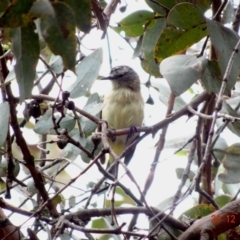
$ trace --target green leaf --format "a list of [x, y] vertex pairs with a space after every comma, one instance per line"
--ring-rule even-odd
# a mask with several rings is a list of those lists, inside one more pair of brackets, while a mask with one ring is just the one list
[[152, 28], [148, 29], [147, 30], [144, 35], [143, 40], [142, 47], [144, 56], [144, 60], [141, 62], [143, 67], [145, 71], [152, 75], [156, 77], [160, 77], [159, 66], [160, 65], [156, 63], [154, 58], [154, 54], [155, 46], [160, 35], [162, 31], [166, 24], [166, 22], [165, 18], [160, 18], [155, 21], [155, 25]]
[[0, 190], [2, 191], [6, 189], [6, 184], [0, 177]]
[[[74, 160], [79, 156], [82, 151], [77, 147], [69, 143], [63, 150], [63, 156], [68, 159], [73, 160]], [[80, 137], [80, 134], [78, 129], [73, 129], [69, 134], [74, 140], [80, 142], [80, 144], [84, 147], [86, 147], [87, 143], [87, 140], [84, 138]], [[89, 159], [88, 157], [88, 161], [89, 163]], [[86, 154], [85, 155], [86, 157]]]
[[[91, 224], [92, 228], [103, 229], [111, 229], [111, 225], [108, 220], [108, 217], [104, 217], [106, 218], [96, 218], [98, 219], [94, 218], [94, 220], [90, 222], [92, 223]], [[110, 239], [119, 240], [119, 236], [111, 234], [107, 234], [103, 233], [103, 235], [102, 233], [100, 238], [99, 236], [99, 240], [108, 240]]]
[[166, 15], [169, 10], [174, 6], [175, 6], [176, 2], [175, 0], [156, 0], [157, 3], [154, 2], [150, 0], [145, 0], [145, 1], [149, 7], [153, 9], [153, 10], [161, 15]]
[[100, 102], [101, 98], [100, 100], [100, 97], [98, 93], [95, 93], [91, 94], [91, 95], [88, 99], [86, 103], [84, 108], [90, 104], [96, 102]]
[[14, 0], [16, 1], [12, 1], [12, 4], [8, 6], [4, 13], [0, 18], [0, 27], [7, 28], [16, 28], [18, 27], [25, 26], [31, 22], [32, 22], [32, 20], [28, 13], [34, 1], [35, 0]]
[[[125, 204], [131, 205], [133, 206], [135, 205], [135, 201], [125, 193], [122, 189], [123, 188], [117, 187], [116, 188], [115, 193], [117, 196], [115, 200], [114, 205], [116, 207], [120, 207]], [[110, 198], [105, 200], [105, 207], [111, 207], [112, 203], [111, 204], [111, 200]], [[118, 197], [119, 196], [121, 197]]]
[[133, 57], [132, 56], [133, 59], [140, 56], [141, 54], [142, 46], [143, 36], [140, 36], [140, 37], [137, 42], [137, 44], [134, 50]]
[[173, 7], [177, 4], [175, 3], [180, 1], [172, 0], [157, 0], [157, 2], [161, 4], [163, 6], [169, 9], [173, 8]]
[[[8, 160], [7, 162], [6, 158], [3, 158], [1, 162], [0, 163], [0, 177], [6, 177], [8, 173]], [[14, 168], [13, 173], [15, 177], [17, 177], [20, 171], [20, 165], [18, 161], [17, 160], [13, 160]]]
[[29, 197], [30, 196], [34, 196], [38, 191], [35, 185], [35, 183], [33, 179], [30, 179], [27, 184], [27, 189]]
[[240, 184], [240, 183], [236, 184], [227, 184], [223, 183], [222, 186], [222, 190], [224, 193], [225, 194], [229, 194], [231, 196], [235, 196], [239, 190]]
[[[207, 20], [207, 26], [212, 43], [217, 54], [217, 59], [221, 70], [222, 76], [223, 76], [225, 72], [231, 55], [239, 39], [239, 36], [232, 30], [223, 26], [215, 21]], [[239, 54], [236, 54], [235, 57], [231, 71], [228, 79], [227, 80], [227, 89], [230, 91], [234, 86], [240, 73], [239, 64], [240, 66], [240, 58]]]
[[[86, 140], [85, 138], [85, 143], [86, 143], [84, 147], [89, 151], [92, 152], [94, 148], [93, 141], [92, 143], [91, 136], [89, 136]], [[89, 163], [91, 160], [87, 155], [85, 152], [81, 151], [80, 154], [80, 155], [82, 159], [85, 163]], [[102, 147], [102, 144], [99, 144], [96, 150], [95, 154], [97, 154], [101, 151]]]
[[[177, 178], [181, 180], [185, 170], [185, 168], [177, 168], [175, 169], [177, 177]], [[191, 181], [192, 181], [195, 175], [195, 173], [194, 172], [190, 170], [188, 175], [188, 179]]]
[[8, 102], [3, 102], [5, 103], [0, 104], [0, 114], [1, 112], [0, 121], [0, 147], [4, 145], [7, 135], [9, 122], [10, 113], [9, 106]]
[[103, 229], [107, 227], [105, 220], [102, 218], [97, 218], [99, 219], [94, 219], [91, 224], [91, 227], [94, 228]]
[[[168, 101], [171, 91], [169, 87], [161, 83], [161, 79], [157, 79], [156, 81], [152, 81], [151, 84], [154, 87], [158, 88], [159, 96], [159, 100], [166, 106], [168, 106]], [[176, 97], [174, 104], [174, 111], [178, 111], [179, 110], [185, 106], [186, 106], [186, 102], [179, 96], [180, 97]]]
[[207, 35], [207, 31], [206, 22], [201, 12], [197, 9], [195, 5], [188, 3], [182, 3], [177, 5], [170, 11], [167, 19], [167, 23], [168, 27], [164, 29], [162, 33], [157, 42], [155, 49], [155, 56], [158, 62], [160, 62], [165, 58], [179, 53], [184, 51]]
[[65, 68], [71, 70], [75, 73], [76, 53], [76, 48], [75, 25], [75, 19], [74, 14], [71, 8], [67, 4], [60, 2], [53, 2], [52, 5], [54, 9], [54, 14], [44, 15], [41, 20], [41, 28], [42, 34], [44, 38], [52, 52], [56, 55], [60, 55], [62, 57]]
[[91, 1], [87, 0], [60, 0], [62, 1], [69, 5], [73, 11], [75, 16], [76, 22], [77, 27], [82, 31], [88, 34], [91, 28]]
[[54, 13], [54, 9], [51, 3], [47, 0], [40, 0], [42, 1], [38, 1], [34, 2], [29, 12], [29, 15], [33, 17], [37, 18], [41, 17], [45, 15], [53, 15]]
[[[37, 133], [40, 134], [50, 134], [55, 135], [56, 133], [54, 129], [54, 125], [53, 121], [52, 116], [49, 116], [49, 112], [47, 111], [39, 120], [36, 124], [33, 130]], [[61, 119], [60, 124], [60, 128], [57, 130], [60, 131], [61, 129], [65, 129], [69, 132], [74, 128], [76, 120], [72, 117], [68, 115], [65, 116], [65, 117]], [[58, 114], [54, 114], [55, 119], [55, 123], [57, 123], [60, 118], [60, 114], [56, 113]]]
[[194, 28], [189, 29], [185, 31], [168, 27], [164, 29], [160, 37], [157, 42], [155, 49], [155, 58], [156, 58], [158, 62], [160, 62], [165, 58], [182, 52], [190, 47], [195, 43], [199, 41], [205, 36], [207, 35], [207, 30], [206, 32], [205, 24], [200, 24], [202, 25], [197, 26]]
[[63, 196], [59, 194], [60, 195], [55, 196], [52, 201], [54, 205], [55, 206], [59, 205], [58, 204], [63, 202]]
[[215, 210], [215, 209], [212, 205], [206, 204], [201, 204], [197, 205], [189, 209], [180, 215], [178, 219], [181, 220], [182, 220], [184, 214], [185, 215], [190, 218], [193, 219], [197, 219], [208, 215], [214, 212]]
[[227, 146], [228, 147], [227, 143], [225, 139], [221, 137], [220, 136], [213, 147], [213, 152], [216, 158], [220, 161], [222, 161], [222, 160], [224, 157]]
[[[89, 152], [93, 152], [91, 151], [95, 150], [94, 152], [95, 156], [100, 153], [100, 150], [101, 152], [103, 147], [102, 143], [98, 144], [98, 146], [94, 146], [93, 142], [92, 141], [92, 136], [88, 136], [86, 140], [85, 138], [86, 145], [85, 143], [85, 147]], [[89, 158], [85, 152], [81, 151], [80, 154], [82, 159], [85, 163], [89, 163], [91, 159]]]
[[12, 29], [11, 33], [12, 39], [12, 49], [14, 54], [16, 58], [16, 64], [14, 67], [15, 72], [17, 81], [19, 86], [20, 96], [20, 101], [27, 99], [25, 98], [30, 98], [34, 80], [36, 75], [36, 67], [40, 51], [38, 36], [35, 32], [35, 26], [32, 22], [28, 26], [20, 28]]
[[210, 0], [196, 0], [195, 3], [195, 4], [200, 11], [204, 13], [210, 8], [212, 1]]
[[[98, 93], [94, 93], [89, 97], [87, 102], [83, 110], [94, 116], [99, 115], [100, 111], [103, 109], [104, 105], [101, 101], [99, 96]], [[83, 132], [86, 134], [84, 135], [88, 135], [91, 133], [96, 129], [97, 126], [98, 125], [87, 118], [85, 117], [81, 117], [81, 121]]]
[[203, 15], [198, 9], [195, 5], [188, 3], [181, 3], [179, 4], [178, 4], [170, 11], [168, 16], [167, 19], [167, 24], [170, 26], [172, 26], [181, 30], [184, 30], [193, 28], [201, 24], [207, 24]]
[[[104, 103], [100, 102], [93, 102], [89, 104], [85, 107], [84, 106], [84, 111], [85, 111], [94, 116], [98, 114], [103, 108], [104, 107]], [[89, 120], [88, 118], [84, 117], [83, 117], [82, 121], [84, 122]]]
[[231, 23], [233, 20], [235, 16], [235, 12], [234, 5], [233, 1], [228, 1], [228, 4], [227, 2], [225, 9], [224, 7], [223, 14], [221, 19], [221, 23], [224, 25], [228, 23]]
[[172, 92], [175, 96], [179, 96], [180, 95], [184, 92], [194, 83], [199, 79], [201, 78], [203, 72], [204, 72], [207, 62], [208, 61], [204, 58], [206, 57], [196, 58], [195, 56], [185, 55], [176, 55], [178, 56], [174, 56], [164, 59], [160, 65], [160, 71], [161, 73], [168, 82], [170, 86]]
[[[233, 117], [238, 117], [239, 119], [240, 115], [240, 114], [229, 105], [228, 102], [224, 101], [223, 100], [222, 105], [221, 113], [224, 113], [229, 115]], [[234, 121], [236, 122], [229, 122], [227, 126], [229, 130], [235, 134], [235, 135], [240, 136], [240, 122], [238, 121]]]
[[[222, 81], [222, 77], [221, 73], [220, 68], [217, 61], [210, 61], [208, 60], [207, 66], [201, 80], [205, 89], [209, 92], [207, 93], [218, 93], [221, 87]], [[226, 88], [225, 93], [227, 95], [229, 95], [229, 92]], [[228, 83], [227, 84], [228, 86]]]
[[223, 163], [223, 166], [225, 169], [224, 173], [220, 173], [218, 176], [219, 180], [223, 182], [228, 184], [232, 184], [239, 183], [240, 181], [240, 177], [239, 173], [240, 169], [240, 164], [239, 160], [240, 154], [240, 145], [239, 143], [235, 143], [226, 149], [225, 154], [225, 156], [222, 163]]
[[224, 207], [225, 205], [232, 201], [232, 197], [229, 195], [222, 195], [220, 196], [219, 196], [214, 199], [216, 203], [217, 203], [220, 208]]
[[75, 98], [83, 96], [89, 91], [93, 83], [96, 79], [97, 78], [102, 61], [103, 55], [102, 48], [100, 48], [96, 50], [91, 54], [86, 57], [77, 65], [76, 69], [77, 79], [68, 89], [68, 90], [71, 94], [71, 98]]
[[144, 30], [144, 25], [154, 19], [154, 13], [144, 10], [140, 10], [131, 14], [122, 20], [118, 23], [118, 27], [113, 27], [114, 30], [119, 33], [122, 31], [124, 31], [126, 36], [131, 37], [135, 37], [140, 36], [143, 34]]

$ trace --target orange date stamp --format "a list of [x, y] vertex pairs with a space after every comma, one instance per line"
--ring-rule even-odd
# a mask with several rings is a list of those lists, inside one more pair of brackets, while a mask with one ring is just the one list
[[234, 224], [236, 223], [236, 216], [233, 214], [227, 214], [226, 216], [222, 217], [220, 215], [216, 214], [216, 215], [215, 214], [211, 215], [212, 220], [211, 218], [212, 223], [216, 224], [220, 223], [224, 221], [225, 223], [229, 223]]

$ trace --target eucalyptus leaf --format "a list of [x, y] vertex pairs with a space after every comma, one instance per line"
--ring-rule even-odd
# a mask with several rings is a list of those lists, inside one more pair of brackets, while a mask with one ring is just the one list
[[71, 98], [75, 98], [83, 96], [89, 91], [93, 83], [96, 79], [98, 75], [100, 67], [102, 63], [103, 53], [102, 48], [100, 48], [94, 51], [94, 52], [83, 59], [76, 67], [77, 80], [68, 88], [68, 90], [71, 94]]
[[42, 0], [40, 1], [34, 1], [34, 2], [29, 12], [29, 16], [30, 15], [33, 17], [37, 18], [41, 17], [45, 15], [50, 15], [54, 14], [54, 9], [51, 4], [48, 0]]
[[[152, 86], [158, 88], [159, 94], [159, 100], [166, 106], [168, 106], [168, 101], [171, 91], [169, 87], [161, 83], [161, 79], [156, 79], [158, 80], [154, 81], [151, 82]], [[186, 106], [186, 103], [181, 96], [179, 96], [175, 98], [174, 107], [173, 106], [174, 111], [178, 111], [179, 110], [185, 106]]]
[[[50, 134], [55, 135], [56, 133], [54, 129], [54, 125], [52, 117], [50, 117], [46, 120], [44, 119], [40, 119], [36, 124], [33, 130], [37, 133], [40, 134]], [[68, 115], [65, 116], [65, 117], [61, 119], [60, 124], [60, 128], [57, 130], [60, 131], [61, 129], [65, 129], [69, 132], [74, 128], [76, 120], [72, 117]], [[56, 114], [54, 115], [55, 119], [55, 124], [57, 123], [60, 118], [60, 114]]]
[[[207, 26], [209, 34], [210, 37], [215, 50], [217, 54], [217, 58], [223, 78], [224, 75], [227, 67], [229, 63], [230, 57], [239, 39], [239, 36], [232, 30], [223, 26], [215, 21], [209, 20], [207, 20]], [[239, 64], [240, 66], [240, 58], [239, 54], [236, 54], [235, 57], [229, 77], [226, 82], [226, 86], [227, 90], [231, 91], [231, 90], [234, 86], [240, 73]]]
[[176, 55], [178, 56], [173, 56], [165, 59], [161, 62], [160, 67], [160, 71], [161, 73], [167, 81], [170, 86], [172, 92], [175, 96], [179, 96], [180, 95], [184, 92], [191, 87], [191, 85], [201, 78], [202, 75], [206, 67], [207, 63], [207, 59], [204, 57], [196, 58], [198, 57], [187, 55]]
[[145, 71], [152, 75], [156, 77], [160, 77], [159, 66], [160, 65], [156, 63], [154, 54], [155, 48], [155, 46], [159, 37], [160, 37], [161, 33], [164, 28], [166, 24], [166, 22], [165, 18], [160, 18], [155, 21], [155, 25], [151, 28], [146, 30], [146, 32], [144, 34], [142, 46], [144, 57], [144, 58], [141, 62], [143, 67]]
[[38, 191], [35, 185], [35, 183], [33, 179], [30, 179], [27, 184], [27, 189], [29, 197], [30, 196], [34, 196], [37, 192], [38, 194]]
[[233, 18], [235, 14], [234, 4], [232, 0], [228, 1], [225, 8], [223, 12], [223, 15], [221, 21], [224, 24], [231, 23]]
[[42, 34], [48, 46], [55, 55], [59, 55], [62, 57], [65, 68], [71, 70], [75, 73], [76, 53], [76, 48], [75, 25], [75, 20], [73, 12], [70, 7], [66, 4], [62, 2], [53, 2], [52, 5], [54, 9], [54, 14], [44, 15], [41, 19], [41, 23], [40, 27], [41, 27]]
[[213, 147], [213, 152], [216, 158], [220, 161], [222, 161], [222, 160], [224, 157], [227, 146], [228, 147], [227, 143], [225, 139], [221, 137], [220, 136]]
[[176, 4], [176, 1], [174, 0], [159, 0], [153, 1], [149, 0], [145, 0], [145, 1], [149, 7], [153, 9], [153, 10], [161, 15], [167, 15], [168, 11]]
[[[7, 162], [6, 158], [3, 158], [0, 163], [0, 177], [7, 177], [8, 173], [8, 160]], [[14, 167], [13, 174], [16, 178], [17, 177], [20, 171], [20, 165], [18, 161], [17, 160], [13, 160]]]
[[[63, 154], [67, 159], [74, 160], [80, 155], [81, 151], [79, 148], [69, 143], [68, 143], [66, 147], [63, 150]], [[78, 129], [74, 129], [69, 135], [76, 141], [77, 141], [84, 147], [86, 147], [87, 141], [85, 138], [81, 137]]]
[[224, 207], [225, 205], [232, 201], [232, 196], [228, 195], [221, 195], [219, 196], [218, 196], [214, 199], [216, 203], [217, 203], [220, 208]]
[[[225, 100], [224, 102], [223, 100], [222, 105], [221, 113], [224, 113], [232, 116], [233, 117], [238, 117], [239, 119], [240, 115], [237, 111], [235, 111]], [[234, 121], [236, 122], [229, 122], [227, 126], [229, 130], [233, 133], [238, 136], [240, 136], [240, 122], [238, 121]]]
[[76, 22], [77, 27], [82, 31], [88, 34], [91, 29], [91, 1], [87, 0], [80, 0], [76, 1], [72, 0], [60, 0], [62, 1], [69, 5], [73, 11], [75, 16]]
[[142, 36], [138, 39], [137, 44], [137, 46], [135, 47], [133, 55], [133, 59], [139, 56], [140, 56], [142, 49], [143, 36]]
[[193, 28], [199, 25], [205, 24], [206, 25], [205, 17], [204, 16], [195, 5], [190, 3], [184, 2], [185, 3], [180, 3], [173, 7], [169, 13], [167, 19], [167, 25], [172, 26], [181, 30], [185, 30]]
[[223, 163], [223, 166], [225, 169], [224, 173], [220, 173], [218, 176], [218, 179], [223, 182], [229, 184], [231, 184], [240, 183], [240, 177], [239, 173], [240, 169], [240, 164], [239, 160], [240, 154], [240, 145], [239, 143], [235, 143], [227, 148], [225, 152], [225, 156], [222, 163]]
[[167, 17], [167, 27], [163, 29], [163, 30], [159, 38], [155, 47], [155, 56], [157, 61], [160, 62], [164, 59], [170, 56], [177, 54], [184, 51], [199, 41], [208, 34], [206, 24], [205, 18], [202, 12], [198, 8], [195, 4], [188, 3], [184, 2], [185, 3], [180, 3], [174, 6], [170, 11]]
[[155, 13], [144, 10], [139, 10], [131, 14], [119, 22], [117, 27], [113, 27], [113, 28], [116, 32], [120, 33], [123, 31], [124, 31], [126, 36], [131, 37], [135, 37], [140, 36], [143, 34], [144, 30], [144, 26], [145, 24], [154, 20], [154, 14]]
[[[98, 93], [94, 93], [89, 97], [87, 102], [83, 110], [94, 116], [96, 116], [100, 117], [100, 111], [103, 109], [104, 105], [101, 101], [100, 97], [99, 97]], [[89, 119], [83, 116], [81, 118], [81, 122], [83, 131], [85, 134], [87, 136], [93, 132], [96, 128], [97, 126], [98, 125]]]
[[[27, 14], [29, 11], [34, 2], [34, 0], [14, 0], [16, 1], [11, 1], [11, 3], [7, 8], [4, 13], [0, 18], [0, 27], [9, 28], [16, 28], [28, 25], [32, 20]], [[0, 9], [6, 7], [6, 1], [1, 1], [0, 4]]]
[[14, 67], [15, 72], [17, 81], [19, 86], [20, 97], [20, 101], [24, 100], [31, 97], [31, 94], [33, 86], [33, 82], [36, 76], [36, 67], [40, 51], [38, 36], [35, 32], [35, 24], [31, 23], [24, 27], [12, 29], [11, 33], [12, 39], [12, 49], [14, 54], [16, 58], [16, 63]]
[[[93, 136], [89, 136], [88, 138], [87, 136], [85, 148], [89, 151], [91, 152], [93, 151], [95, 147], [91, 139], [92, 137]], [[91, 159], [82, 151], [80, 153], [82, 159], [85, 163], [89, 163]], [[102, 147], [102, 143], [100, 143], [95, 150], [94, 154], [95, 152], [95, 156], [96, 155], [100, 152], [103, 146]]]
[[[85, 111], [94, 116], [96, 115], [104, 108], [105, 104], [101, 102], [93, 102], [84, 107], [84, 111]], [[83, 117], [81, 121], [84, 122], [85, 122], [90, 119], [87, 119], [89, 118]]]
[[[213, 60], [213, 61], [208, 60], [206, 68], [202, 78], [201, 78], [203, 85], [208, 92], [209, 93], [218, 93], [221, 87], [222, 83], [222, 77], [220, 69], [217, 61]], [[226, 89], [225, 92], [226, 96], [227, 95], [231, 94], [229, 93], [230, 91]]]

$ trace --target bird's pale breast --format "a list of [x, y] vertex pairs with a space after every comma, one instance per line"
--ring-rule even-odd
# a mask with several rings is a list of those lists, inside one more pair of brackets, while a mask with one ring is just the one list
[[[144, 102], [140, 92], [134, 92], [130, 90], [126, 89], [119, 89], [117, 90], [113, 90], [105, 97], [104, 101], [106, 105], [105, 106], [102, 113], [102, 118], [108, 122], [110, 128], [114, 129], [118, 129], [127, 128], [133, 126], [142, 126], [144, 115]], [[126, 136], [118, 136], [115, 143], [120, 142], [126, 145]], [[138, 135], [136, 135], [128, 142], [130, 142]]]

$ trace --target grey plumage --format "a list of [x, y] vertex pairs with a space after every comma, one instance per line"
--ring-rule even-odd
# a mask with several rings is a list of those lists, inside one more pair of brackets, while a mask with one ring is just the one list
[[123, 88], [128, 88], [134, 91], [140, 91], [140, 82], [138, 74], [131, 68], [127, 66], [119, 66], [112, 68], [109, 76], [107, 77], [102, 78], [102, 80], [107, 79], [112, 80], [113, 88], [117, 89], [118, 88], [125, 87]]

